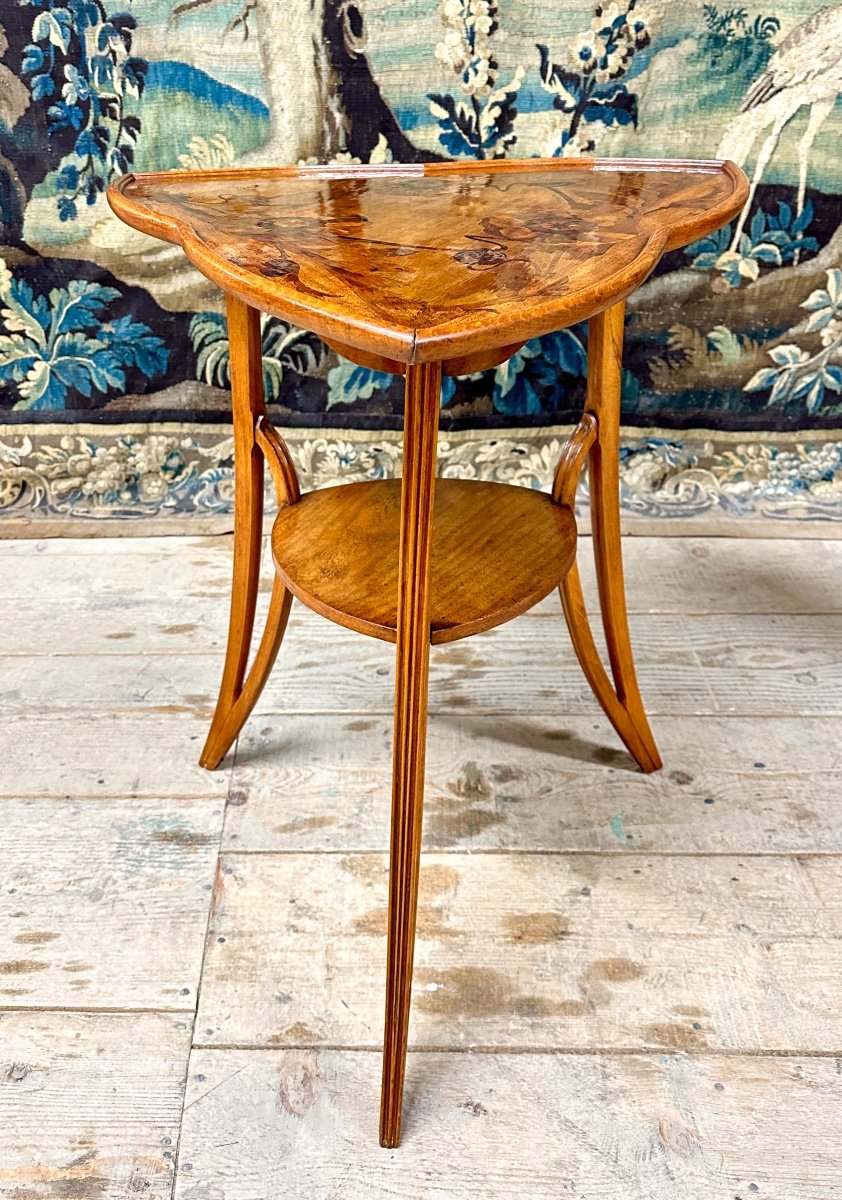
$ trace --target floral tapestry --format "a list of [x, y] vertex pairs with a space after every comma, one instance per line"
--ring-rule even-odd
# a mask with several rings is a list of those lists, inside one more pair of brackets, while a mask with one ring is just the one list
[[[125, 227], [110, 212], [104, 194], [109, 180], [127, 171], [309, 162], [412, 162], [547, 155], [733, 158], [751, 178], [750, 201], [730, 227], [671, 254], [628, 302], [623, 394], [622, 500], [628, 512], [652, 517], [826, 522], [842, 521], [842, 113], [842, 6], [793, 0], [735, 8], [688, 0], [615, 0], [590, 6], [571, 0], [72, 0], [0, 0], [0, 531], [24, 521], [200, 517], [230, 513], [229, 351], [221, 294], [174, 248]], [[440, 468], [445, 472], [547, 487], [564, 435], [583, 408], [588, 328], [576, 326], [530, 342], [497, 369], [444, 383]], [[399, 469], [403, 380], [343, 361], [313, 335], [268, 316], [263, 322], [264, 385], [274, 421], [284, 430], [306, 485], [387, 476]]]

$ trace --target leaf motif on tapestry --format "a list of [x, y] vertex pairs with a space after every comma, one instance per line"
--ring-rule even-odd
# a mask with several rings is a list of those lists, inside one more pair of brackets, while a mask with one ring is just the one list
[[508, 360], [496, 368], [492, 396], [494, 411], [521, 416], [538, 414], [546, 410], [546, 396], [551, 392], [557, 401], [565, 376], [575, 379], [585, 377], [587, 370], [586, 352], [580, 336], [570, 328], [531, 340], [514, 353]]
[[96, 391], [108, 396], [125, 392], [128, 369], [134, 368], [146, 379], [165, 373], [170, 355], [163, 341], [146, 326], [126, 315], [103, 321], [103, 309], [121, 296], [117, 290], [87, 280], [71, 280], [65, 288], [53, 288], [47, 297], [36, 294], [26, 280], [15, 278], [0, 259], [0, 297], [4, 305], [0, 311], [7, 333], [0, 335], [0, 384], [15, 385], [19, 398], [13, 408], [31, 410], [63, 410], [68, 393], [75, 392], [88, 399]]
[[[262, 359], [264, 392], [268, 401], [277, 402], [280, 398], [281, 387], [286, 371], [302, 377], [322, 374], [327, 352], [323, 342], [314, 334], [266, 314], [261, 314]], [[230, 350], [225, 315], [211, 312], [194, 314], [189, 327], [189, 334], [196, 357], [196, 378], [214, 386], [225, 388], [230, 387]]]
[[730, 288], [736, 288], [746, 281], [753, 282], [759, 278], [761, 266], [774, 267], [796, 263], [803, 256], [809, 256], [819, 249], [818, 241], [805, 233], [813, 221], [814, 211], [812, 201], [808, 200], [800, 214], [795, 215], [789, 204], [779, 200], [775, 214], [758, 209], [751, 221], [749, 233], [741, 233], [734, 248], [731, 225], [725, 226], [713, 234], [686, 247], [685, 252], [692, 260], [690, 265], [693, 269], [719, 271], [719, 278], [713, 280]]
[[25, 0], [35, 12], [31, 43], [24, 48], [20, 72], [27, 78], [33, 102], [46, 104], [47, 129], [52, 136], [63, 130], [76, 132], [72, 153], [66, 157], [55, 177], [56, 203], [60, 221], [73, 221], [78, 215], [78, 202], [94, 205], [110, 179], [129, 170], [141, 127], [140, 119], [128, 110], [127, 99], [141, 97], [148, 68], [147, 60], [131, 55], [133, 35], [138, 23], [130, 12], [110, 13], [102, 0]]
[[516, 97], [525, 72], [519, 65], [508, 85], [498, 86], [498, 63], [492, 40], [498, 29], [498, 6], [495, 0], [441, 0], [439, 10], [444, 27], [444, 38], [436, 47], [436, 56], [456, 73], [464, 99], [437, 93], [429, 93], [430, 109], [441, 127], [440, 142], [450, 154], [458, 157], [465, 155], [480, 159], [504, 157], [518, 139], [513, 126], [517, 114]]
[[[839, 394], [842, 390], [842, 269], [834, 268], [827, 271], [827, 287], [814, 290], [800, 306], [810, 312], [804, 333], [817, 333], [822, 348], [812, 353], [794, 343], [780, 344], [767, 351], [775, 366], [759, 369], [745, 385], [744, 390], [749, 392], [769, 390], [768, 404], [802, 398], [807, 412], [812, 415], [822, 407], [827, 392]], [[842, 411], [842, 405], [835, 405], [831, 410], [835, 415]]]

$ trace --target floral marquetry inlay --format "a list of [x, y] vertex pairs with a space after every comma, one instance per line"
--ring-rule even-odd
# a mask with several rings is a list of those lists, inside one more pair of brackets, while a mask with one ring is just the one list
[[122, 177], [108, 192], [118, 216], [144, 231], [181, 245], [204, 273], [251, 304], [347, 345], [400, 362], [426, 361], [515, 344], [585, 318], [632, 291], [651, 271], [665, 250], [686, 244], [730, 219], [745, 202], [745, 179], [730, 162], [680, 163], [585, 159], [553, 159], [485, 163], [351, 168], [294, 168], [167, 173]]

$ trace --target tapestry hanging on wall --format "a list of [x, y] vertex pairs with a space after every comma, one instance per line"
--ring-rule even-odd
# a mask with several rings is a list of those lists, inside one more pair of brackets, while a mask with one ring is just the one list
[[[140, 235], [113, 218], [103, 194], [109, 180], [126, 171], [336, 161], [377, 162], [546, 155], [733, 158], [753, 180], [749, 204], [729, 228], [666, 257], [628, 304], [623, 399], [623, 499], [627, 510], [646, 515], [842, 520], [842, 112], [842, 4], [821, 7], [798, 0], [735, 8], [692, 0], [667, 3], [613, 0], [590, 7], [566, 0], [160, 0], [0, 0], [0, 520], [202, 515], [230, 512], [232, 452], [228, 419], [229, 355], [221, 295], [175, 248]], [[530, 342], [499, 368], [447, 383], [442, 400], [442, 471], [547, 487], [562, 438], [584, 402], [587, 328], [578, 326]], [[403, 380], [345, 362], [312, 335], [268, 317], [263, 322], [264, 383], [275, 422], [285, 430], [305, 482], [315, 485], [395, 473], [398, 462]]]

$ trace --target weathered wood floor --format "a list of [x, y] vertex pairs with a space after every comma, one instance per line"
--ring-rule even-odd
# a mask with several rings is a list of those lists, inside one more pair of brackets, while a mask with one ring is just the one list
[[0, 542], [0, 1193], [12, 1200], [280, 1200], [753, 1200], [833, 1200], [842, 1187], [842, 542], [638, 538], [627, 546], [630, 605], [642, 686], [667, 765], [657, 776], [638, 774], [590, 697], [573, 659], [555, 597], [507, 627], [433, 652], [425, 853], [404, 1140], [396, 1153], [376, 1145], [383, 993], [392, 648], [344, 631], [296, 607], [275, 674], [232, 762], [213, 775], [195, 765], [216, 689], [225, 631], [230, 542], [223, 538]]

